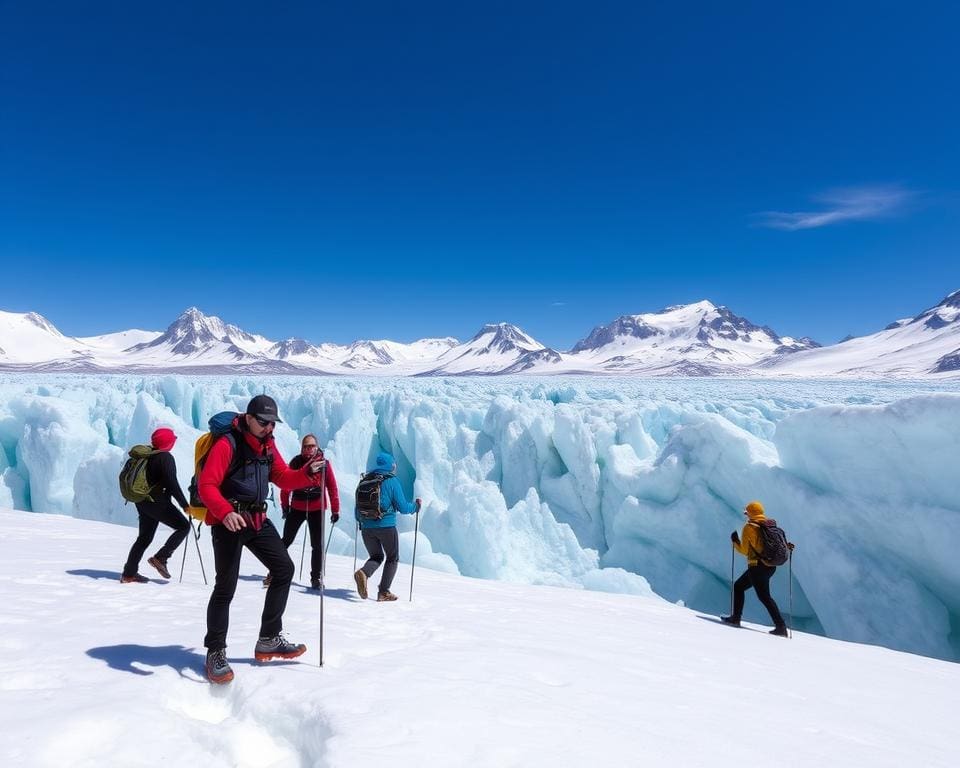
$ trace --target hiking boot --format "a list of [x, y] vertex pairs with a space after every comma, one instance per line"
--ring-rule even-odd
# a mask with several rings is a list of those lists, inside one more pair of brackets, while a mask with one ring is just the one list
[[255, 647], [255, 658], [259, 661], [265, 661], [275, 658], [290, 659], [298, 657], [306, 652], [306, 646], [302, 644], [293, 644], [287, 641], [283, 636], [278, 634], [272, 637], [260, 637]]
[[272, 573], [270, 573], [264, 578], [262, 583], [264, 587], [269, 587], [272, 582]]
[[320, 590], [320, 580], [318, 579], [312, 579], [311, 582], [310, 588], [313, 590]]
[[164, 561], [155, 556], [154, 556], [147, 560], [148, 564], [155, 568], [164, 579], [170, 579], [171, 577], [170, 573], [167, 568], [165, 559]]
[[148, 583], [150, 579], [138, 573], [131, 575], [121, 575], [120, 582], [125, 584], [128, 583]]
[[234, 679], [234, 674], [226, 658], [225, 649], [216, 649], [207, 651], [205, 666], [206, 675], [210, 681], [215, 684], [222, 684], [230, 682]]
[[379, 593], [377, 599], [378, 602], [396, 601], [398, 599], [397, 596], [388, 590]]
[[739, 617], [729, 616], [721, 616], [720, 621], [731, 626], [737, 627], [741, 627], [741, 621]]
[[786, 626], [779, 626], [769, 631], [769, 634], [776, 636], [785, 637], [789, 637], [788, 632]]
[[354, 576], [359, 596], [363, 599], [367, 599], [368, 595], [367, 586], [367, 577], [364, 571], [362, 569], [355, 572]]

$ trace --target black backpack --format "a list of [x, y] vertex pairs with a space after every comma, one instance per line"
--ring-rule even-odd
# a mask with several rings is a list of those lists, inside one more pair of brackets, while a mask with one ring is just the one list
[[780, 566], [787, 562], [789, 554], [785, 532], [779, 527], [774, 519], [769, 519], [758, 524], [762, 549], [760, 553], [760, 559], [763, 564], [770, 566]]
[[382, 520], [385, 511], [380, 507], [381, 487], [384, 480], [393, 475], [386, 473], [372, 472], [364, 475], [358, 484], [355, 495], [355, 508], [360, 518], [364, 520]]

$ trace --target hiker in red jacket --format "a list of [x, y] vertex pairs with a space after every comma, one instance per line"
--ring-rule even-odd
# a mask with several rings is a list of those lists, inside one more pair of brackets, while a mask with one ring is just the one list
[[276, 402], [265, 394], [251, 399], [244, 414], [237, 417], [230, 432], [217, 439], [208, 454], [198, 479], [198, 492], [207, 510], [205, 522], [210, 525], [217, 579], [207, 608], [206, 673], [212, 683], [227, 683], [234, 677], [225, 654], [230, 605], [237, 585], [243, 547], [247, 547], [274, 577], [266, 594], [255, 658], [262, 661], [274, 658], [296, 658], [306, 651], [305, 645], [289, 643], [281, 634], [283, 616], [294, 571], [294, 566], [276, 529], [266, 515], [266, 501], [271, 481], [282, 489], [293, 490], [320, 485], [322, 461], [310, 462], [298, 470], [289, 468], [277, 450], [273, 438], [274, 425], [279, 421]]
[[[282, 539], [288, 549], [295, 539], [303, 522], [307, 522], [311, 545], [311, 588], [318, 591], [323, 570], [324, 547], [322, 517], [329, 499], [331, 512], [330, 521], [333, 525], [339, 520], [340, 502], [337, 483], [333, 468], [329, 461], [324, 461], [322, 485], [294, 491], [283, 490], [281, 494], [281, 506], [285, 520]], [[309, 434], [302, 439], [300, 454], [292, 459], [289, 465], [291, 469], [298, 469], [309, 462], [326, 459], [320, 449], [315, 435]], [[272, 584], [272, 573], [264, 579], [264, 586]]]

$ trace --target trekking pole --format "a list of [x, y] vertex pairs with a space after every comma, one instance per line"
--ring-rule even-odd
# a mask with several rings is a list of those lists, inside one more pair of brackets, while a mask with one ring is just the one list
[[788, 628], [788, 637], [792, 639], [792, 623], [793, 601], [793, 595], [792, 584], [793, 580], [792, 575], [792, 556], [793, 548], [791, 545], [788, 549], [788, 582], [789, 604], [787, 628]]
[[[302, 577], [304, 558], [307, 532], [305, 529], [302, 541], [301, 559], [300, 562], [299, 578], [302, 582]], [[309, 528], [308, 518], [309, 512], [309, 498], [307, 498], [306, 503], [305, 519], [306, 527]]]
[[[320, 579], [320, 612], [319, 635], [319, 665], [322, 669], [323, 663], [324, 639], [324, 602], [325, 580], [325, 552], [324, 558], [321, 564]], [[323, 505], [323, 499], [321, 496], [320, 527], [320, 542], [322, 542], [325, 523]]]
[[[179, 580], [178, 584], [182, 582], [184, 571], [186, 555], [188, 548], [185, 540], [184, 543], [184, 549]], [[190, 533], [193, 534], [194, 532], [193, 526], [191, 521], [190, 526]]]
[[205, 574], [205, 570], [202, 559], [201, 551], [199, 545], [199, 540], [202, 528], [201, 527], [202, 523], [198, 521], [196, 535], [194, 539], [203, 578], [205, 586], [208, 584], [207, 578]]
[[[324, 550], [324, 564], [326, 559], [326, 558], [332, 538], [333, 532], [336, 522], [332, 522], [331, 526], [326, 542]], [[325, 572], [325, 565], [324, 567], [324, 574]]]
[[412, 559], [411, 568], [411, 575], [409, 601], [412, 601], [414, 574], [417, 544], [420, 509], [418, 508], [416, 513], [415, 528], [415, 535]]
[[[326, 461], [324, 460], [321, 470], [320, 501], [321, 533], [320, 538], [316, 545], [322, 545], [324, 540], [323, 531], [324, 533], [325, 522], [324, 518], [326, 510], [326, 495], [325, 481]], [[325, 575], [326, 561], [326, 549], [324, 549], [322, 555], [320, 572], [321, 580], [321, 586]], [[323, 592], [321, 588], [321, 610], [322, 604]], [[322, 647], [321, 649], [321, 665], [322, 663]]]
[[730, 584], [730, 615], [734, 616], [734, 567], [735, 553], [733, 548], [731, 545], [731, 551]]

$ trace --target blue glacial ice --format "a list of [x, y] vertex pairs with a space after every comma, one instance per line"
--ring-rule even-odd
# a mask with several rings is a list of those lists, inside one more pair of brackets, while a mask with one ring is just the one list
[[[284, 422], [275, 433], [285, 458], [296, 455], [300, 434], [315, 432], [337, 472], [346, 520], [352, 519], [352, 489], [377, 450], [393, 452], [406, 493], [424, 499], [417, 549], [417, 565], [482, 578], [658, 596], [716, 614], [729, 608], [730, 532], [742, 525], [742, 506], [759, 498], [797, 545], [794, 562], [774, 576], [774, 596], [799, 629], [955, 660], [960, 656], [960, 383], [636, 379], [632, 378], [478, 379], [249, 378], [25, 375], [0, 379], [0, 506], [134, 525], [137, 513], [118, 496], [116, 478], [128, 446], [146, 440], [156, 426], [172, 426], [180, 438], [174, 450], [183, 486], [190, 480], [194, 441], [217, 410], [242, 410], [250, 396], [266, 391], [277, 399]], [[353, 555], [352, 525], [336, 527], [331, 551]], [[409, 562], [413, 547], [413, 519], [400, 522], [402, 558]], [[749, 595], [746, 619], [769, 621]]]

